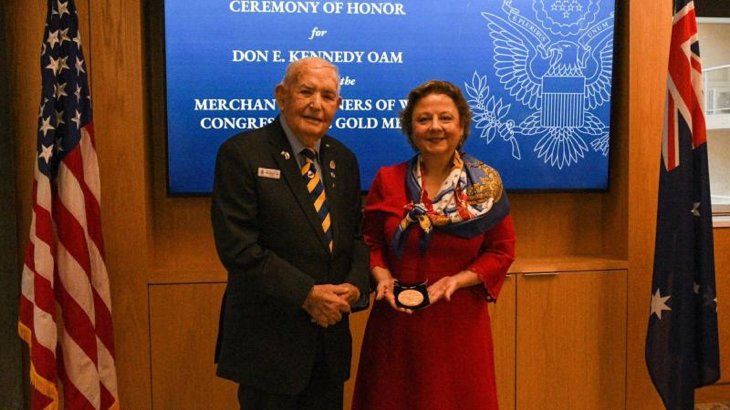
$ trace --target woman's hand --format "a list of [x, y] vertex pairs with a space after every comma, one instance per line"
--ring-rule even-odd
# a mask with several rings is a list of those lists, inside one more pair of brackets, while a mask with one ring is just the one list
[[459, 288], [459, 284], [457, 280], [456, 276], [445, 276], [440, 279], [431, 285], [427, 288], [430, 304], [433, 304], [440, 300], [444, 298], [449, 302], [452, 294]]
[[468, 270], [464, 270], [452, 276], [447, 276], [443, 277], [428, 287], [427, 289], [431, 305], [444, 298], [448, 301], [450, 301], [452, 296], [455, 291], [461, 288], [475, 285], [481, 283], [476, 273]]
[[401, 308], [396, 305], [394, 293], [394, 285], [395, 281], [388, 269], [380, 267], [374, 267], [371, 272], [377, 283], [375, 301], [384, 299], [389, 303], [392, 308], [400, 312], [411, 314], [412, 310]]

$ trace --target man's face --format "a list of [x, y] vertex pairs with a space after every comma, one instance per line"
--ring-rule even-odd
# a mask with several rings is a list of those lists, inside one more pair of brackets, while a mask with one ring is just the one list
[[337, 77], [334, 69], [321, 63], [313, 62], [302, 67], [291, 83], [277, 86], [275, 90], [275, 95], [281, 112], [284, 116], [287, 124], [293, 132], [302, 142], [306, 146], [311, 146], [325, 134], [332, 121], [341, 101], [338, 91]]

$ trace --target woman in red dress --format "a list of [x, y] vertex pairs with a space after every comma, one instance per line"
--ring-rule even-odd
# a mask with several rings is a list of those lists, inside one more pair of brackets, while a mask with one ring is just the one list
[[[508, 269], [514, 259], [515, 236], [509, 212], [509, 204], [498, 173], [480, 161], [460, 151], [468, 135], [471, 116], [468, 104], [457, 87], [445, 81], [430, 81], [411, 91], [407, 107], [401, 114], [402, 127], [417, 155], [409, 161], [380, 169], [371, 187], [365, 206], [364, 235], [371, 252], [371, 272], [376, 284], [376, 298], [365, 333], [353, 401], [353, 410], [403, 410], [498, 409], [494, 370], [493, 347], [487, 302], [496, 300]], [[425, 284], [421, 293], [402, 290], [413, 284]]]

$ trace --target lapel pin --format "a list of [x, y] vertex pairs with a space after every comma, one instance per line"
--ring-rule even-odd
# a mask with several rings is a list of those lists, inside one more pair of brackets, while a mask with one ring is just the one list
[[290, 153], [286, 151], [283, 151], [279, 154], [281, 155], [287, 160], [291, 159], [290, 158]]
[[333, 170], [335, 169], [335, 165], [336, 165], [334, 161], [335, 160], [331, 160], [329, 164], [330, 168]]
[[307, 173], [307, 177], [310, 179], [314, 178], [314, 174], [313, 171], [308, 171]]

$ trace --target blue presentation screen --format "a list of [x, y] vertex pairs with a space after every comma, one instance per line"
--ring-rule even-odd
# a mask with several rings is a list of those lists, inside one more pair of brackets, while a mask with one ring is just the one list
[[222, 142], [238, 132], [258, 128], [272, 121], [278, 113], [273, 93], [289, 62], [308, 56], [318, 56], [334, 62], [340, 69], [343, 102], [329, 132], [355, 152], [360, 162], [363, 189], [367, 189], [379, 167], [404, 161], [415, 155], [401, 131], [398, 117], [410, 89], [430, 79], [445, 79], [459, 85], [472, 108], [473, 122], [465, 150], [500, 171], [507, 189], [607, 189], [615, 1], [611, 0], [421, 0], [393, 2], [361, 1], [165, 0], [168, 160], [168, 185], [171, 194], [203, 194], [211, 192], [216, 151]]

